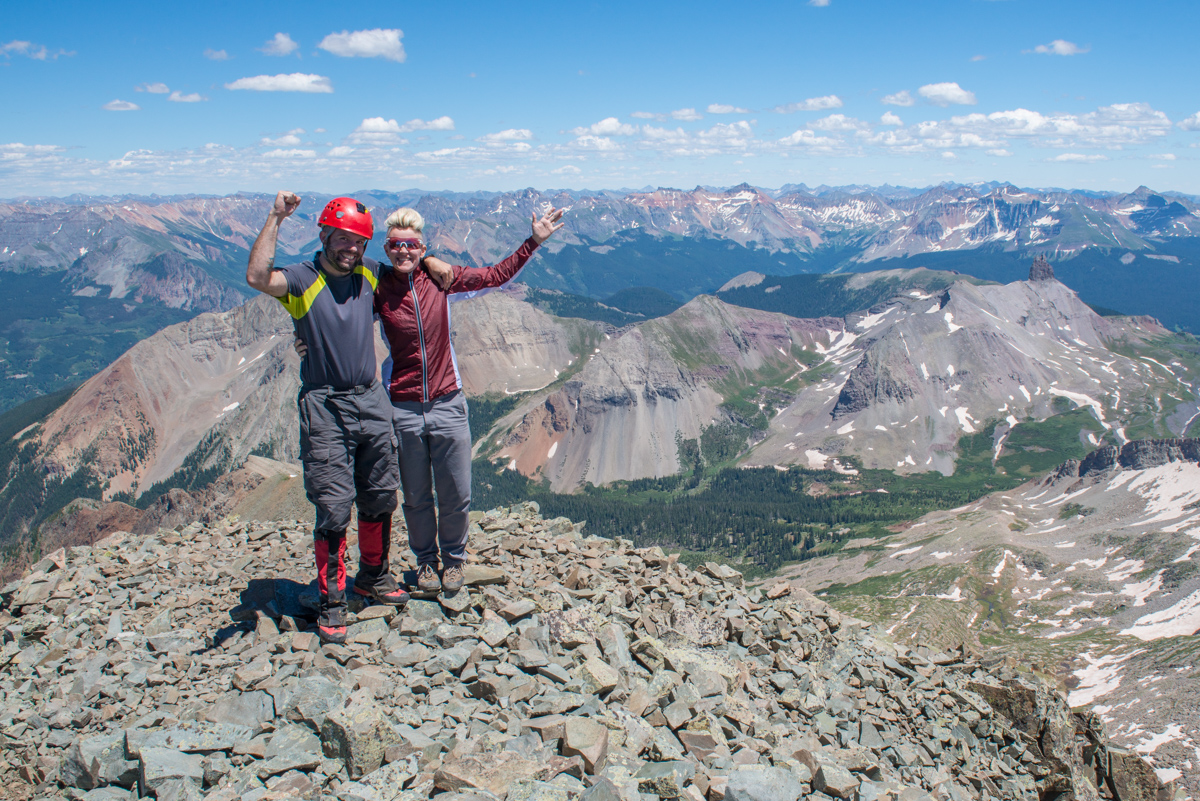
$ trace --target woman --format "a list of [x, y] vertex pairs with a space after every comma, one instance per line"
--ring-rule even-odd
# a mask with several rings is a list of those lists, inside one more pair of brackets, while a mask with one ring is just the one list
[[[414, 209], [402, 208], [387, 217], [385, 251], [394, 269], [381, 275], [374, 301], [391, 354], [382, 369], [382, 379], [389, 392], [393, 408], [393, 421], [400, 448], [399, 462], [404, 496], [403, 508], [411, 548], [417, 560], [417, 586], [422, 592], [456, 591], [463, 586], [468, 534], [471, 481], [471, 444], [466, 401], [450, 337], [450, 301], [481, 295], [508, 282], [521, 270], [536, 248], [562, 227], [562, 208], [532, 218], [532, 235], [512, 255], [493, 267], [480, 268], [453, 267], [453, 280], [445, 290], [419, 267], [426, 252], [423, 236], [424, 219]], [[436, 487], [437, 513], [433, 510]]]

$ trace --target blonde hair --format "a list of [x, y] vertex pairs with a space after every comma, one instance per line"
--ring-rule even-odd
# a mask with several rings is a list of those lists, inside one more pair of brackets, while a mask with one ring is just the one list
[[394, 228], [405, 229], [410, 229], [419, 233], [423, 232], [424, 220], [421, 214], [414, 209], [405, 207], [392, 212], [386, 219], [385, 224], [385, 229], [389, 231]]

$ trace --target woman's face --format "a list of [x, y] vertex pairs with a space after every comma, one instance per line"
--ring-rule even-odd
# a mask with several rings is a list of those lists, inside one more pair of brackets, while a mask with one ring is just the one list
[[395, 270], [402, 274], [408, 274], [412, 272], [418, 267], [425, 252], [422, 233], [406, 228], [391, 228], [388, 232], [384, 245], [386, 254], [389, 258]]

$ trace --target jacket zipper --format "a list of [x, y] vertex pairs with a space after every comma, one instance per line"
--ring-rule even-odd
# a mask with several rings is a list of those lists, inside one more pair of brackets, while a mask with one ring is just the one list
[[417, 325], [421, 359], [422, 402], [429, 402], [429, 397], [426, 362], [427, 356], [423, 332], [423, 328], [417, 293], [413, 277], [415, 273], [409, 273], [410, 294], [413, 300], [415, 317]]

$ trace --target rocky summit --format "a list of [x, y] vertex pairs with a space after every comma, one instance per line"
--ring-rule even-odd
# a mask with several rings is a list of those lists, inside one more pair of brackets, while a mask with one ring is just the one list
[[1095, 716], [1070, 709], [1055, 689], [1024, 669], [973, 654], [894, 644], [882, 629], [840, 614], [792, 582], [747, 589], [740, 572], [711, 562], [694, 571], [659, 549], [585, 536], [581, 523], [541, 519], [536, 503], [472, 514], [472, 555], [464, 589], [453, 595], [411, 600], [406, 607], [358, 606], [345, 645], [321, 645], [312, 630], [311, 537], [301, 523], [192, 523], [141, 537], [125, 533], [49, 555], [0, 591], [5, 642], [0, 650], [0, 795], [22, 799], [157, 799], [400, 801], [437, 796], [443, 799], [762, 800], [1167, 799], [1173, 794], [1137, 756], [1109, 745]]

